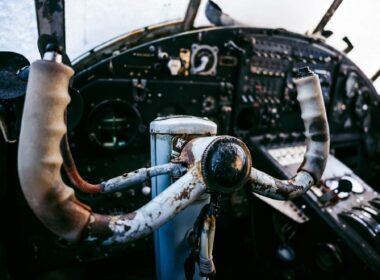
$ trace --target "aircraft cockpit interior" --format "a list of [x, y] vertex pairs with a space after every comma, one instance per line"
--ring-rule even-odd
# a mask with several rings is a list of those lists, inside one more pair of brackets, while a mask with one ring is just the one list
[[[0, 206], [4, 215], [0, 235], [0, 279], [113, 279], [288, 279], [380, 279], [380, 78], [377, 27], [380, 5], [374, 1], [330, 0], [305, 2], [300, 0], [274, 1], [232, 1], [218, 0], [108, 1], [37, 0], [0, 3]], [[369, 22], [377, 22], [377, 26], [364, 26]]]

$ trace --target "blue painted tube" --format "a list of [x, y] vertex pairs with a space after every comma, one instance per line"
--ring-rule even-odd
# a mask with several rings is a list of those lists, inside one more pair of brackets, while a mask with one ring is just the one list
[[[205, 196], [188, 207], [168, 223], [164, 225], [154, 233], [155, 245], [156, 269], [157, 279], [165, 280], [170, 279], [185, 279], [184, 268], [184, 262], [189, 253], [190, 249], [186, 239], [188, 233], [191, 229], [202, 207], [209, 201], [209, 197]], [[151, 140], [151, 166], [164, 164], [170, 162], [172, 153], [172, 139], [177, 136], [189, 135], [197, 137], [216, 135], [216, 124], [208, 120], [199, 118], [183, 116], [173, 116], [165, 118], [159, 118], [152, 122], [150, 126]], [[154, 197], [171, 185], [172, 179], [170, 175], [160, 175], [151, 179], [152, 187], [152, 196]], [[193, 279], [198, 279], [198, 273], [196, 273]]]

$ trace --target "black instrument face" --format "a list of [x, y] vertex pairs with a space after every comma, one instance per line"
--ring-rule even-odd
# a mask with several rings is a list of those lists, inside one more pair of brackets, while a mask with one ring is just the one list
[[97, 105], [89, 115], [88, 126], [88, 136], [91, 142], [105, 149], [116, 150], [124, 149], [134, 141], [138, 134], [141, 124], [141, 118], [137, 110], [126, 102], [118, 100], [108, 100]]

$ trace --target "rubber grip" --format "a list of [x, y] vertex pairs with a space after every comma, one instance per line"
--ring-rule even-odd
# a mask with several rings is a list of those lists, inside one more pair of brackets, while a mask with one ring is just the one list
[[66, 131], [66, 126], [64, 120], [64, 111], [70, 100], [68, 92], [69, 80], [75, 72], [63, 64], [40, 60], [33, 63], [30, 69], [22, 121], [18, 154], [18, 170], [21, 186], [27, 201], [36, 215], [46, 227], [56, 234], [70, 241], [76, 241], [80, 239], [83, 231], [89, 221], [91, 209], [77, 200], [72, 189], [63, 184], [60, 173], [62, 162], [62, 157], [60, 153], [60, 143]]
[[311, 174], [316, 182], [319, 181], [325, 168], [330, 147], [329, 130], [322, 92], [318, 76], [315, 73], [295, 80], [298, 95], [297, 96], [301, 109], [301, 115], [305, 128], [305, 133], [307, 144], [307, 149], [303, 161], [298, 170], [302, 170]]

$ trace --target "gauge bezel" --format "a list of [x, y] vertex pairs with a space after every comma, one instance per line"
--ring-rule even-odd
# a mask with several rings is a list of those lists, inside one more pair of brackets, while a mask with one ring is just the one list
[[[137, 108], [128, 102], [124, 100], [118, 99], [110, 99], [99, 103], [92, 109], [88, 116], [87, 121], [87, 133], [89, 141], [94, 144], [99, 148], [110, 151], [115, 151], [124, 150], [130, 147], [136, 140], [138, 136], [141, 132], [140, 129], [143, 124], [141, 115]], [[134, 114], [134, 120], [136, 120], [134, 123], [135, 130], [130, 138], [124, 146], [108, 147], [103, 144], [97, 137], [90, 137], [93, 133], [92, 125], [91, 123], [97, 113], [104, 107], [112, 103], [117, 104], [125, 107], [127, 112]]]
[[[193, 44], [191, 48], [191, 66], [190, 73], [192, 73], [192, 75], [201, 75], [205, 76], [209, 75], [214, 76], [218, 73], [216, 69], [218, 61], [218, 56], [219, 48], [215, 46], [205, 45], [206, 44], [201, 45], [197, 44]], [[213, 59], [213, 63], [210, 69], [209, 70], [196, 73], [193, 72], [196, 67], [195, 66], [195, 59], [197, 54], [203, 50], [209, 50], [212, 55]]]

